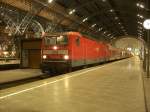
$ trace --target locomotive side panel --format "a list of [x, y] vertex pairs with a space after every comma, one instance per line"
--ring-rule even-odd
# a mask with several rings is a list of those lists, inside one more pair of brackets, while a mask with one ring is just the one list
[[99, 52], [100, 48], [99, 47], [99, 43], [93, 40], [86, 38], [85, 39], [85, 56], [86, 64], [92, 64], [99, 63]]
[[82, 36], [78, 35], [72, 35], [70, 36], [71, 40], [70, 44], [71, 46], [71, 67], [74, 67], [81, 66], [85, 65], [85, 40]]

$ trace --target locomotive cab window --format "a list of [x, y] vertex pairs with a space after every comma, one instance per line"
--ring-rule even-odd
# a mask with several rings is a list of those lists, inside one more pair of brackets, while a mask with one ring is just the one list
[[80, 46], [80, 37], [77, 37], [76, 40], [76, 45], [79, 46]]
[[46, 37], [44, 38], [45, 42], [44, 40], [45, 44], [46, 45], [64, 45], [68, 44], [68, 40], [67, 36], [55, 36], [53, 37]]
[[57, 37], [57, 44], [64, 45], [68, 44], [68, 40], [67, 36], [63, 35], [65, 36], [61, 36]]

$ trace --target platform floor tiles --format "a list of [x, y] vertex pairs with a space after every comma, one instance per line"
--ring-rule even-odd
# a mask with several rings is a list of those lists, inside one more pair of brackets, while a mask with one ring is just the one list
[[138, 58], [134, 57], [134, 58], [127, 59], [108, 64], [98, 66], [86, 69], [51, 78], [47, 79], [18, 86], [2, 90], [1, 89], [0, 96], [0, 112], [145, 112], [145, 108], [143, 88], [142, 75], [141, 77], [142, 71], [140, 66], [140, 62]]

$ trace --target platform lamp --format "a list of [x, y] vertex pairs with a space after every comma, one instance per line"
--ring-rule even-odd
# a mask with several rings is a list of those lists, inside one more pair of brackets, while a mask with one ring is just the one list
[[149, 64], [150, 58], [149, 59], [150, 51], [150, 19], [146, 19], [143, 23], [143, 25], [147, 32], [147, 45], [148, 51], [147, 56], [148, 54], [147, 59], [147, 78], [149, 78], [150, 76], [149, 72], [149, 68], [150, 62]]

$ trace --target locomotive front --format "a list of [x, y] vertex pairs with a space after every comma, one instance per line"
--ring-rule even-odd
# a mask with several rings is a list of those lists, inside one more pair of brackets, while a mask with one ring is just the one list
[[46, 36], [43, 38], [42, 45], [41, 54], [42, 58], [41, 67], [43, 73], [47, 72], [47, 71], [49, 72], [53, 72], [51, 73], [61, 71], [67, 69], [69, 66], [69, 59], [70, 61], [69, 52], [69, 39], [67, 35], [54, 35], [52, 36]]

